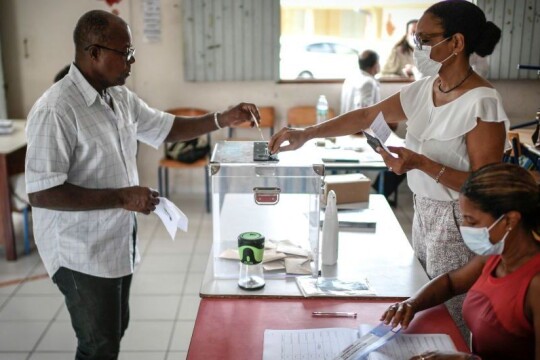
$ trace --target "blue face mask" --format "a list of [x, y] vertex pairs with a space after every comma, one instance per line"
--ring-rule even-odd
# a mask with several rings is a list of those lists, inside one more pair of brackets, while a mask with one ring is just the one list
[[500, 241], [494, 244], [490, 241], [489, 232], [504, 216], [503, 213], [489, 228], [485, 227], [477, 228], [476, 227], [460, 226], [460, 231], [465, 243], [470, 250], [479, 255], [498, 255], [502, 254], [504, 247], [504, 242], [510, 231], [509, 229]]

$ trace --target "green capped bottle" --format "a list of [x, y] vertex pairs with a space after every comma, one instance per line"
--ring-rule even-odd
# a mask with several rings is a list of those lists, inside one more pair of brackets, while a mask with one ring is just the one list
[[264, 287], [265, 283], [262, 265], [264, 250], [265, 237], [257, 232], [243, 232], [238, 237], [238, 249], [240, 260], [240, 266], [239, 279], [238, 283], [239, 287], [245, 290], [257, 290]]

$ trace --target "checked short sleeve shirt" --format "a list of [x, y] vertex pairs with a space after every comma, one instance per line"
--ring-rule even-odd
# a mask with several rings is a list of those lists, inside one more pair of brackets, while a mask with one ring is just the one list
[[[174, 116], [151, 108], [124, 86], [109, 88], [107, 92], [112, 102], [112, 109], [87, 81], [75, 65], [71, 65], [68, 75], [48, 89], [34, 105], [28, 117], [26, 132], [28, 141], [26, 164], [26, 187], [29, 194], [67, 183], [93, 189], [120, 188], [139, 185], [136, 162], [137, 140], [157, 148], [164, 140], [171, 129]], [[120, 277], [132, 273], [139, 256], [133, 233], [135, 218], [132, 212], [122, 209], [112, 209], [85, 211], [59, 211], [34, 207], [33, 212], [35, 241], [47, 271], [51, 277], [61, 266], [90, 275], [108, 278]]]

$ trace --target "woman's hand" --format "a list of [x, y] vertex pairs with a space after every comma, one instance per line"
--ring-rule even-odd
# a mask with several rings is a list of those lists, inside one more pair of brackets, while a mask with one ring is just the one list
[[422, 354], [411, 357], [410, 360], [481, 360], [478, 356], [471, 354], [460, 352], [451, 353], [443, 352], [436, 352], [430, 351]]
[[419, 168], [423, 158], [423, 156], [408, 149], [404, 147], [399, 147], [389, 146], [388, 148], [392, 153], [398, 155], [396, 157], [381, 148], [377, 148], [378, 152], [382, 157], [389, 170], [399, 175], [403, 174], [411, 170]]
[[405, 301], [391, 305], [383, 314], [380, 319], [382, 321], [386, 324], [390, 324], [393, 328], [399, 325], [404, 329], [406, 329], [413, 318], [416, 312], [414, 301], [410, 299], [405, 300]]
[[[271, 154], [275, 154], [284, 151], [295, 150], [303, 146], [306, 141], [309, 140], [306, 130], [302, 129], [294, 129], [286, 127], [287, 128], [282, 128], [279, 132], [273, 135], [269, 142], [269, 146], [268, 147]], [[285, 145], [281, 145], [286, 142], [289, 143]]]

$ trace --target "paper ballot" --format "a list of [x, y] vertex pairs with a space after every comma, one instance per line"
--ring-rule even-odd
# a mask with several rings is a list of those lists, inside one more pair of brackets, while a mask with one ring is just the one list
[[377, 146], [381, 147], [386, 151], [390, 153], [388, 149], [385, 145], [385, 143], [391, 135], [392, 131], [388, 125], [385, 120], [382, 112], [379, 112], [369, 129], [364, 130], [364, 133], [367, 138], [369, 144], [375, 151]]
[[174, 242], [176, 233], [178, 228], [185, 232], [188, 230], [188, 219], [186, 215], [171, 201], [164, 197], [159, 197], [160, 202], [159, 203], [154, 211], [162, 221], [171, 237]]
[[373, 122], [370, 127], [374, 134], [384, 143], [387, 141], [390, 136], [392, 131], [388, 125], [385, 120], [382, 112], [379, 112], [379, 113]]

